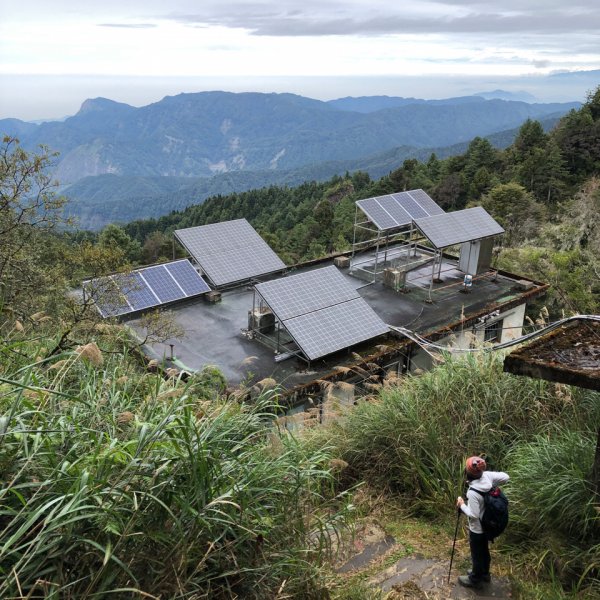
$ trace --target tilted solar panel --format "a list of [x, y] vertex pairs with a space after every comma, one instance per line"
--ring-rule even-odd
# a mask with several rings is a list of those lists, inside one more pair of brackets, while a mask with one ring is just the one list
[[328, 306], [360, 297], [359, 293], [345, 278], [335, 266], [331, 266], [258, 284], [254, 286], [281, 321]]
[[245, 219], [238, 219], [230, 221], [195, 227], [176, 231], [175, 236], [193, 257], [210, 280], [216, 287], [245, 280], [285, 269], [285, 265]]
[[84, 284], [85, 291], [93, 297], [102, 317], [118, 316], [158, 306], [167, 303], [208, 292], [210, 288], [187, 259], [172, 262], [136, 270], [129, 273], [119, 274], [92, 280]]
[[382, 207], [377, 198], [368, 198], [370, 199], [360, 200], [355, 203], [369, 219], [373, 223], [377, 226], [378, 229], [383, 231], [394, 228], [398, 226], [397, 221]]
[[481, 207], [476, 207], [415, 220], [415, 224], [437, 249], [461, 243], [485, 238], [503, 233], [504, 229]]
[[350, 347], [388, 332], [389, 328], [376, 314], [363, 298], [358, 298], [289, 319], [284, 322], [285, 327], [306, 356], [311, 360], [319, 358], [340, 350]]
[[424, 217], [429, 216], [429, 213], [420, 206], [415, 199], [413, 199], [409, 193], [405, 192], [400, 194], [392, 194], [392, 196], [403, 208], [407, 213], [411, 219], [420, 218]]
[[280, 279], [256, 284], [255, 289], [270, 307], [277, 318], [309, 360], [316, 359], [336, 351], [349, 347], [387, 332], [388, 328], [335, 266], [330, 266]]
[[422, 189], [408, 191], [356, 201], [356, 204], [372, 223], [381, 231], [385, 231], [409, 225], [413, 220], [445, 212]]
[[406, 192], [409, 195], [418, 203], [421, 208], [427, 212], [429, 216], [438, 214], [442, 214], [445, 212], [423, 189], [417, 189]]
[[183, 260], [165, 264], [164, 267], [180, 289], [184, 292], [185, 296], [192, 296], [208, 292], [210, 288], [194, 268], [188, 260]]
[[142, 310], [160, 304], [159, 300], [139, 274], [134, 271], [127, 274], [118, 274], [113, 276], [113, 279], [131, 306], [134, 311]]
[[144, 269], [141, 273], [142, 276], [158, 297], [162, 304], [180, 299], [185, 296], [184, 292], [176, 283], [164, 265], [157, 266]]

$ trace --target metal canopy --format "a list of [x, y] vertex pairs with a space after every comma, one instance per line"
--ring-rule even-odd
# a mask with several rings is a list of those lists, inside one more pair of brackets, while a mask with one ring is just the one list
[[84, 284], [85, 291], [92, 295], [99, 311], [103, 317], [118, 316], [142, 310], [178, 300], [199, 295], [208, 292], [210, 288], [187, 259], [136, 270], [125, 274], [117, 274], [92, 280]]
[[423, 218], [415, 219], [414, 223], [437, 249], [443, 248], [457, 244], [485, 238], [504, 233], [504, 229], [481, 207], [472, 208]]
[[277, 318], [309, 360], [316, 359], [386, 333], [390, 331], [388, 327], [344, 277], [335, 266], [332, 266], [256, 285], [255, 289], [269, 306]]
[[425, 192], [421, 189], [408, 191], [356, 201], [356, 204], [372, 223], [381, 231], [385, 231], [409, 225], [416, 219], [444, 213], [443, 209]]
[[175, 231], [175, 236], [200, 266], [213, 285], [221, 286], [286, 269], [285, 265], [248, 222], [245, 218], [179, 230]]

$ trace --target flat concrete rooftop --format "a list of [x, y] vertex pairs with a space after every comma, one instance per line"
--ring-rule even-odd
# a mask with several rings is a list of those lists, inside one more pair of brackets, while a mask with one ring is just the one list
[[[248, 328], [248, 314], [253, 308], [253, 288], [251, 284], [222, 292], [222, 301], [212, 304], [201, 298], [168, 308], [185, 333], [183, 339], [154, 344], [144, 349], [153, 358], [170, 362], [170, 344], [174, 345], [175, 365], [190, 371], [196, 371], [211, 364], [221, 370], [230, 384], [252, 383], [269, 376], [288, 389], [319, 379], [339, 366], [347, 366], [357, 362], [357, 353], [364, 357], [376, 353], [382, 346], [394, 346], [405, 340], [393, 333], [308, 363], [296, 357], [276, 363], [274, 350], [243, 333]], [[370, 283], [349, 274], [349, 268], [339, 269], [386, 324], [405, 327], [422, 335], [438, 335], [444, 331], [449, 333], [471, 320], [496, 310], [524, 303], [529, 296], [540, 294], [547, 286], [533, 282], [523, 287], [523, 278], [502, 272], [475, 277], [469, 293], [462, 292], [464, 273], [457, 269], [457, 260], [445, 255], [430, 296], [433, 258], [425, 248], [419, 248], [419, 258], [407, 275], [406, 291], [397, 292], [379, 282]], [[332, 258], [288, 269], [288, 275], [320, 268], [333, 264]], [[372, 251], [355, 258], [353, 269], [359, 261], [363, 265], [375, 260]], [[138, 320], [134, 319], [128, 322], [135, 329], [140, 326]]]

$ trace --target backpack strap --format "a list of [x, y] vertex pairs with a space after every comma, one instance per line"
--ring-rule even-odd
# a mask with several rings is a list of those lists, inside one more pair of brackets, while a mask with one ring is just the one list
[[490, 492], [484, 492], [476, 489], [472, 487], [468, 487], [469, 491], [473, 491], [477, 493], [483, 497], [484, 497]]

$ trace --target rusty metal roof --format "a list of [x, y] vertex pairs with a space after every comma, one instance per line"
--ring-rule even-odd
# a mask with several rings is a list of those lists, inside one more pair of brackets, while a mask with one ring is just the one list
[[504, 372], [557, 382], [600, 391], [600, 317], [582, 317], [565, 322], [559, 327], [522, 346], [508, 355], [504, 362]]

